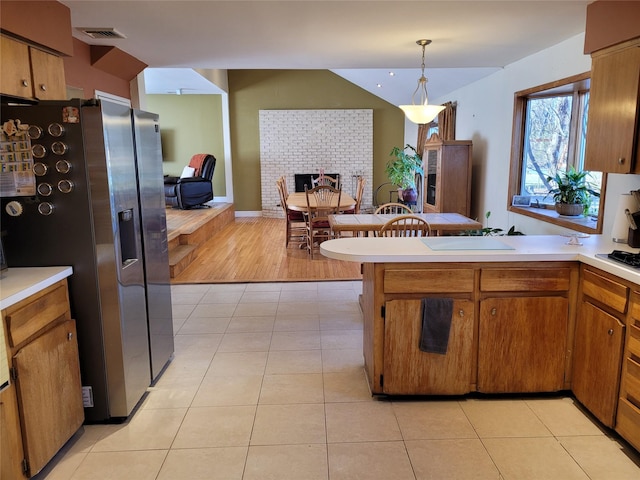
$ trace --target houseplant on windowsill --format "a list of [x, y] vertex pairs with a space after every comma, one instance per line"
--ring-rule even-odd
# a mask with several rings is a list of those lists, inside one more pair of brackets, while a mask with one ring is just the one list
[[386, 166], [386, 172], [390, 181], [399, 188], [399, 198], [408, 203], [415, 203], [417, 199], [416, 184], [416, 174], [423, 174], [422, 163], [422, 159], [413, 146], [407, 144], [403, 149], [399, 147], [394, 147], [390, 153], [391, 159]]
[[547, 176], [547, 182], [556, 184], [555, 188], [550, 189], [548, 195], [552, 195], [555, 202], [555, 207], [556, 211], [559, 215], [572, 216], [578, 216], [587, 213], [589, 208], [591, 196], [599, 196], [599, 192], [595, 191], [587, 181], [588, 171], [578, 171], [572, 166], [565, 172], [556, 172], [555, 176]]

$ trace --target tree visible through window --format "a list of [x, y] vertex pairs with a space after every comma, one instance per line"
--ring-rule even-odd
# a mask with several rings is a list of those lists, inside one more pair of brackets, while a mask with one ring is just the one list
[[[583, 170], [589, 99], [589, 74], [583, 74], [571, 78], [516, 93], [510, 184], [510, 195], [522, 195], [531, 198], [533, 206], [541, 206], [554, 202], [548, 192], [556, 186], [547, 179], [555, 177], [557, 172], [566, 172], [572, 167], [579, 171]], [[603, 178], [601, 172], [588, 172], [587, 180], [591, 189], [600, 193]], [[596, 221], [599, 217], [600, 197], [591, 195], [588, 215]]]
[[[581, 170], [584, 163], [584, 142], [586, 135], [586, 124], [588, 116], [588, 92], [579, 92], [573, 96], [567, 94], [538, 98], [531, 98], [527, 100], [525, 129], [523, 151], [523, 169], [521, 193], [541, 202], [549, 202], [548, 192], [554, 186], [548, 181], [548, 177], [554, 177], [558, 171], [566, 172], [572, 165], [576, 170]], [[589, 172], [588, 180], [594, 190], [600, 191], [601, 172]], [[592, 195], [590, 213], [597, 216], [598, 208], [598, 197]], [[578, 102], [577, 108], [573, 108], [574, 100]]]

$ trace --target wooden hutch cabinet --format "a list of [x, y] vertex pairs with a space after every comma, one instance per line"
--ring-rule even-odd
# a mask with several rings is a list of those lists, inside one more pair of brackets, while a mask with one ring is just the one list
[[428, 213], [458, 213], [466, 216], [470, 215], [472, 159], [472, 141], [442, 140], [436, 135], [432, 135], [425, 143], [422, 157], [423, 161], [424, 178], [422, 195], [423, 203], [423, 212]]

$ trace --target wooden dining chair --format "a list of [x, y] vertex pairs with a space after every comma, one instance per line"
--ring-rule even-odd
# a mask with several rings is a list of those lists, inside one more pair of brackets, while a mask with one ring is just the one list
[[287, 199], [288, 195], [286, 185], [286, 181], [284, 177], [281, 177], [276, 180], [276, 184], [280, 198], [280, 204], [283, 209], [286, 222], [285, 239], [285, 247], [288, 247], [290, 241], [295, 239], [299, 243], [306, 243], [306, 231], [307, 233], [306, 222], [303, 213], [295, 210], [290, 210], [287, 205]]
[[361, 209], [362, 200], [363, 198], [366, 181], [365, 177], [361, 176], [358, 176], [355, 195], [354, 197], [355, 203], [354, 207], [347, 210], [342, 211], [341, 213], [348, 214], [359, 214]]
[[425, 237], [431, 235], [431, 229], [429, 223], [422, 218], [414, 215], [400, 215], [386, 222], [380, 229], [379, 236], [386, 237]]
[[[357, 179], [355, 199], [356, 202], [354, 207], [350, 209], [339, 212], [342, 214], [359, 214], [361, 210], [361, 206], [365, 188], [366, 180], [364, 176], [358, 176]], [[352, 237], [358, 237], [360, 232], [354, 231], [350, 233]]]
[[314, 187], [322, 185], [326, 185], [331, 186], [337, 189], [341, 188], [340, 187], [339, 182], [339, 178], [335, 178], [327, 175], [320, 175], [319, 177], [311, 179], [312, 187]]
[[413, 214], [413, 211], [406, 205], [399, 203], [388, 203], [381, 205], [375, 210], [374, 214]]
[[305, 214], [307, 247], [309, 253], [313, 259], [314, 248], [323, 241], [333, 238], [334, 236], [329, 224], [328, 217], [330, 215], [339, 213], [339, 208], [341, 196], [341, 190], [328, 185], [320, 185], [309, 190], [305, 188], [307, 211]]

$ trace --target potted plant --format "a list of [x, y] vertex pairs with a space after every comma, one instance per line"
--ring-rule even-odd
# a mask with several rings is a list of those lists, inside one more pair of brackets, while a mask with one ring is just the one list
[[492, 212], [488, 211], [485, 214], [485, 218], [487, 221], [487, 226], [481, 229], [477, 230], [469, 230], [461, 232], [460, 235], [465, 236], [524, 236], [524, 233], [517, 230], [513, 224], [505, 234], [502, 228], [494, 228], [489, 226], [489, 218]]
[[549, 190], [548, 194], [552, 196], [555, 202], [555, 208], [557, 213], [561, 215], [572, 216], [579, 216], [588, 211], [591, 195], [599, 196], [599, 192], [593, 190], [587, 180], [588, 172], [584, 171], [578, 171], [572, 166], [565, 172], [558, 172], [553, 176], [548, 176], [546, 181], [555, 183], [556, 187]]
[[393, 158], [386, 164], [386, 172], [390, 181], [399, 188], [399, 198], [408, 203], [416, 203], [417, 197], [415, 178], [417, 173], [423, 174], [422, 163], [422, 159], [413, 146], [407, 144], [403, 149], [394, 146], [389, 155]]

